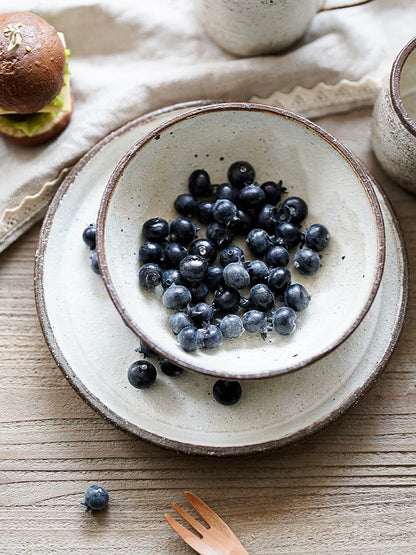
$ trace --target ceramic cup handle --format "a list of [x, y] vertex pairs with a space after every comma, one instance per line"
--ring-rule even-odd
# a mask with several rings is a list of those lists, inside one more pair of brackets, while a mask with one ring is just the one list
[[352, 7], [364, 4], [373, 1], [371, 0], [358, 0], [341, 4], [331, 4], [330, 0], [324, 0], [323, 5], [320, 9], [319, 11], [326, 11], [343, 8]]

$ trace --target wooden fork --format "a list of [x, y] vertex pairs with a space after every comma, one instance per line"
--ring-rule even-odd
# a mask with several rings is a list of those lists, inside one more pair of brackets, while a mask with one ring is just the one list
[[238, 539], [227, 525], [213, 510], [194, 494], [185, 490], [185, 495], [192, 506], [207, 524], [208, 528], [204, 526], [174, 502], [173, 507], [178, 513], [200, 536], [193, 533], [169, 515], [165, 514], [166, 520], [176, 533], [190, 546], [198, 553], [202, 555], [249, 555]]

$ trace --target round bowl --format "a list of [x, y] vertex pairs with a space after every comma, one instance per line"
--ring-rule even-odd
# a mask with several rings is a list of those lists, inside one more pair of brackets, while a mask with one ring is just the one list
[[[297, 115], [273, 107], [244, 103], [222, 103], [196, 108], [165, 122], [136, 143], [120, 161], [108, 182], [101, 201], [97, 222], [97, 251], [101, 274], [110, 296], [125, 323], [158, 354], [187, 369], [225, 379], [251, 379], [277, 376], [302, 368], [323, 357], [342, 343], [359, 325], [375, 298], [383, 271], [385, 248], [383, 218], [372, 184], [348, 150], [317, 125]], [[312, 298], [307, 309], [298, 313], [297, 330], [286, 337], [270, 331], [266, 339], [245, 332], [237, 339], [225, 340], [219, 348], [185, 352], [170, 329], [169, 318], [172, 312], [162, 305], [162, 287], [147, 291], [138, 284], [139, 247], [144, 241], [141, 230], [146, 219], [159, 216], [170, 222], [178, 216], [172, 204], [178, 195], [187, 192], [188, 177], [193, 170], [203, 168], [210, 174], [212, 184], [225, 182], [229, 165], [238, 160], [248, 161], [255, 167], [257, 182], [282, 179], [288, 196], [300, 196], [310, 208], [302, 229], [317, 222], [323, 224], [330, 230], [331, 242], [321, 254], [321, 269], [313, 276], [302, 276], [292, 267], [293, 253], [288, 267], [292, 274], [292, 283], [303, 284]], [[233, 243], [244, 247], [244, 237]], [[198, 237], [206, 236], [201, 228]]]

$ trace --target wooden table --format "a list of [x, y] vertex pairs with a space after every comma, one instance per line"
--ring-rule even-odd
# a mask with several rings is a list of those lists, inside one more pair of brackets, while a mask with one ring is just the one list
[[[363, 400], [339, 420], [318, 434], [296, 446], [265, 454], [223, 459], [178, 454], [151, 445], [123, 433], [94, 412], [68, 384], [45, 345], [37, 318], [33, 292], [33, 262], [40, 225], [36, 226], [0, 256], [0, 477], [0, 553], [105, 553], [176, 554], [192, 552], [173, 532], [164, 520], [164, 512], [171, 512], [172, 500], [187, 506], [182, 492], [187, 488], [200, 496], [226, 520], [251, 554], [297, 553], [416, 553], [416, 318], [415, 287], [412, 281], [416, 263], [416, 199], [387, 181], [373, 158], [368, 162], [384, 186], [400, 220], [409, 252], [411, 281], [407, 320], [398, 345], [387, 367], [377, 383]], [[109, 509], [93, 516], [85, 513], [79, 503], [86, 488], [93, 483], [103, 484], [110, 491]]]

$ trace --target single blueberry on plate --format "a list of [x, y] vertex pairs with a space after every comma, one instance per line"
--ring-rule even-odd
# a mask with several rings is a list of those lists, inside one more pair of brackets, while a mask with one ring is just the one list
[[93, 251], [96, 247], [96, 226], [95, 224], [91, 224], [86, 228], [84, 230], [82, 236], [82, 238], [86, 245]]
[[188, 218], [182, 216], [173, 220], [170, 225], [170, 237], [172, 242], [176, 242], [182, 245], [186, 245], [198, 236], [197, 235], [198, 229], [192, 221]]
[[180, 311], [175, 311], [169, 319], [169, 323], [170, 327], [175, 334], [177, 334], [184, 328], [188, 326], [192, 326], [192, 321], [190, 317], [184, 312]]
[[261, 185], [261, 189], [265, 192], [265, 202], [270, 204], [275, 205], [280, 202], [282, 194], [287, 191], [284, 186], [283, 188], [282, 179], [278, 182], [270, 181], [265, 182]]
[[191, 301], [191, 294], [188, 288], [182, 285], [176, 285], [174, 284], [164, 291], [162, 298], [162, 302], [165, 307], [172, 310], [177, 310], [185, 308]]
[[272, 315], [272, 325], [274, 330], [278, 333], [282, 335], [290, 335], [294, 332], [296, 328], [297, 318], [296, 312], [292, 308], [288, 307], [279, 307]]
[[246, 288], [250, 285], [250, 276], [248, 272], [240, 262], [232, 262], [224, 267], [223, 277], [225, 282], [229, 287], [239, 290]]
[[200, 197], [211, 196], [212, 192], [211, 182], [209, 174], [203, 169], [195, 169], [190, 175], [188, 180], [188, 184], [189, 190], [192, 195], [196, 197]]
[[273, 293], [268, 286], [262, 283], [260, 283], [253, 286], [250, 290], [250, 298], [254, 308], [258, 310], [266, 312], [270, 310], [274, 307], [275, 303], [275, 298]]
[[179, 285], [183, 285], [183, 282], [182, 277], [178, 269], [170, 269], [163, 272], [162, 277], [162, 285], [163, 289], [167, 289], [169, 287], [174, 284]]
[[225, 199], [232, 201], [234, 204], [237, 198], [237, 190], [229, 183], [224, 183], [222, 184], [217, 186], [215, 191], [214, 200]]
[[224, 285], [223, 276], [223, 267], [219, 265], [213, 265], [208, 267], [206, 276], [204, 280], [207, 286], [211, 290], [215, 290]]
[[239, 189], [243, 188], [246, 185], [253, 183], [255, 176], [255, 171], [253, 167], [250, 163], [243, 161], [237, 161], [232, 163], [228, 169], [227, 174], [228, 181], [235, 187]]
[[275, 245], [268, 250], [266, 254], [266, 261], [267, 265], [271, 268], [278, 267], [284, 267], [288, 264], [290, 259], [290, 255], [288, 251], [285, 247], [279, 245]]
[[300, 284], [293, 284], [289, 285], [285, 292], [284, 296], [284, 300], [285, 304], [297, 312], [304, 310], [308, 307], [311, 297], [305, 288]]
[[243, 317], [243, 326], [246, 331], [252, 334], [260, 333], [264, 338], [267, 333], [267, 317], [264, 312], [259, 310], [254, 309], [245, 313]]
[[299, 229], [294, 223], [288, 222], [279, 222], [275, 227], [274, 233], [275, 237], [275, 243], [286, 248], [286, 249], [290, 249], [294, 247], [302, 241], [302, 235]]
[[129, 382], [134, 388], [139, 389], [145, 389], [150, 387], [155, 381], [157, 376], [157, 372], [155, 366], [149, 361], [144, 360], [140, 360], [132, 363], [128, 369], [127, 377]]
[[198, 203], [194, 196], [188, 193], [184, 194], [180, 194], [175, 200], [174, 203], [174, 207], [177, 212], [188, 218], [190, 218], [197, 213]]
[[205, 238], [194, 240], [189, 247], [188, 251], [191, 256], [195, 254], [201, 256], [207, 260], [209, 264], [213, 264], [215, 262], [217, 255], [217, 250], [213, 242]]
[[179, 265], [179, 270], [183, 278], [188, 281], [194, 283], [198, 283], [204, 280], [209, 265], [207, 260], [201, 256], [196, 254], [191, 254], [184, 257], [181, 261]]
[[233, 339], [238, 337], [242, 334], [244, 330], [243, 323], [241, 319], [238, 315], [232, 314], [228, 314], [223, 317], [220, 322], [219, 326], [224, 338]]
[[187, 326], [181, 329], [177, 336], [178, 341], [181, 348], [187, 352], [192, 352], [196, 350], [199, 346], [199, 337], [198, 330], [195, 326]]
[[280, 221], [279, 215], [280, 215], [279, 209], [275, 206], [265, 203], [258, 211], [256, 217], [256, 226], [261, 229], [264, 229], [268, 234], [273, 234], [275, 227]]
[[176, 365], [167, 359], [165, 358], [159, 361], [159, 365], [161, 370], [164, 374], [168, 376], [173, 377], [181, 375], [184, 371], [184, 369], [183, 368]]
[[175, 269], [179, 268], [179, 263], [188, 253], [187, 249], [182, 245], [173, 241], [172, 243], [168, 243], [165, 247], [164, 254], [165, 263], [167, 267], [171, 269]]
[[152, 263], [148, 263], [139, 268], [139, 282], [141, 286], [147, 289], [153, 289], [161, 283], [162, 279], [162, 271], [158, 264]]
[[265, 194], [263, 190], [255, 183], [243, 187], [238, 194], [238, 198], [237, 203], [244, 209], [252, 209], [260, 207], [261, 205], [265, 203]]
[[243, 211], [241, 208], [237, 207], [236, 219], [232, 223], [233, 229], [236, 234], [243, 235], [247, 234], [249, 230], [253, 227], [253, 218], [248, 211]]
[[330, 235], [328, 229], [324, 225], [320, 224], [314, 224], [307, 228], [305, 235], [305, 244], [310, 248], [318, 252], [326, 249], [330, 241]]
[[213, 321], [215, 312], [213, 307], [204, 302], [199, 302], [191, 307], [187, 309], [186, 313], [190, 318], [192, 320], [192, 324], [196, 327], [202, 327], [202, 323], [210, 323]]
[[193, 303], [205, 302], [207, 296], [209, 291], [208, 287], [205, 283], [201, 282], [199, 283], [190, 283], [188, 284], [188, 288], [191, 294], [192, 300]]
[[220, 312], [227, 312], [227, 313], [235, 311], [239, 306], [240, 301], [241, 297], [238, 291], [232, 288], [225, 287], [217, 289], [214, 294], [213, 301], [212, 301], [214, 308]]
[[245, 266], [249, 274], [251, 283], [253, 285], [266, 282], [267, 278], [269, 274], [269, 268], [265, 262], [261, 260], [255, 259], [245, 263]]
[[95, 511], [104, 509], [108, 505], [109, 501], [109, 495], [105, 488], [99, 485], [90, 485], [87, 489], [84, 495], [84, 500], [80, 503], [85, 506], [85, 511]]
[[217, 348], [222, 343], [223, 337], [222, 333], [219, 327], [214, 324], [203, 323], [201, 328], [198, 331], [199, 339], [199, 343], [200, 347], [206, 349], [210, 349]]
[[214, 204], [212, 213], [215, 221], [220, 224], [226, 225], [230, 224], [235, 221], [237, 213], [237, 208], [235, 204], [231, 201], [227, 199], [218, 199]]
[[290, 220], [292, 223], [299, 224], [305, 219], [308, 214], [308, 207], [306, 202], [302, 198], [294, 196], [295, 197], [289, 197], [284, 200], [281, 207], [289, 208], [290, 214]]
[[214, 202], [209, 200], [204, 200], [200, 202], [199, 201], [197, 208], [197, 215], [199, 222], [203, 224], [207, 224], [213, 221], [212, 208], [213, 210]]
[[256, 228], [250, 231], [247, 236], [246, 243], [251, 253], [255, 256], [263, 256], [267, 251], [273, 244], [272, 238], [269, 235], [264, 229]]
[[223, 248], [229, 245], [232, 241], [234, 237], [234, 230], [232, 226], [228, 226], [220, 224], [217, 222], [211, 222], [208, 226], [206, 231], [206, 235], [209, 240], [213, 242], [217, 249]]
[[143, 224], [142, 229], [143, 236], [149, 241], [157, 242], [161, 242], [165, 240], [169, 234], [170, 230], [169, 223], [165, 220], [159, 217], [155, 217], [148, 220]]
[[293, 260], [293, 264], [296, 270], [301, 274], [305, 276], [312, 276], [319, 270], [320, 266], [320, 258], [316, 251], [309, 248], [302, 248], [297, 251], [295, 255]]
[[230, 245], [223, 249], [220, 253], [220, 262], [222, 266], [226, 266], [228, 264], [232, 262], [240, 262], [244, 261], [245, 257], [243, 250], [239, 247], [234, 245]]
[[89, 255], [91, 256], [89, 257], [90, 261], [90, 266], [94, 273], [100, 275], [100, 269], [98, 263], [98, 257], [96, 251]]
[[235, 404], [240, 400], [242, 393], [242, 389], [240, 383], [236, 381], [217, 380], [213, 387], [213, 395], [215, 400], [219, 403], [226, 406], [230, 406]]
[[139, 259], [141, 264], [151, 263], [152, 262], [158, 264], [162, 263], [164, 259], [164, 254], [163, 249], [160, 244], [152, 241], [147, 241], [141, 245], [139, 249]]
[[267, 280], [267, 284], [272, 291], [273, 291], [275, 295], [282, 295], [291, 282], [291, 272], [285, 267], [277, 267], [271, 269], [270, 273]]

